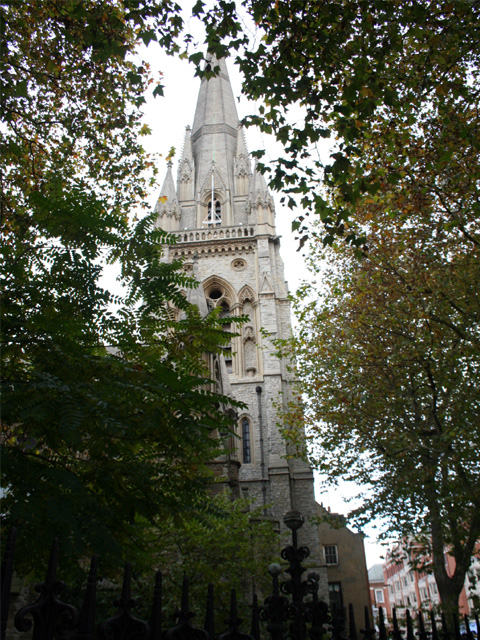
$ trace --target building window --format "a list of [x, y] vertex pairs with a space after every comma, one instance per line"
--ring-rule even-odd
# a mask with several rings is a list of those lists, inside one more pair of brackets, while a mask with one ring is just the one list
[[433, 582], [429, 584], [429, 587], [431, 591], [433, 594], [437, 594], [438, 592], [437, 586], [436, 583]]
[[[218, 307], [221, 309], [219, 317], [223, 319], [230, 319], [230, 303], [227, 297], [227, 294], [224, 288], [218, 285], [215, 285], [206, 291], [207, 306], [210, 310]], [[222, 347], [227, 373], [233, 373], [233, 361], [232, 344], [230, 342]], [[223, 322], [222, 327], [225, 332], [231, 332], [231, 326], [230, 322]]]
[[[214, 201], [210, 200], [208, 203], [208, 210], [206, 223], [210, 225], [221, 225], [221, 204], [219, 200]], [[211, 206], [213, 201], [213, 207]]]
[[376, 589], [375, 592], [375, 600], [377, 604], [383, 604], [384, 602], [384, 594], [382, 589]]
[[334, 612], [343, 610], [343, 598], [341, 586], [341, 582], [333, 582], [328, 584], [329, 596], [330, 604]]
[[251, 463], [251, 453], [250, 426], [250, 422], [246, 417], [242, 421], [242, 459], [243, 463]]
[[[334, 565], [338, 564], [338, 560], [337, 545], [328, 545], [324, 547], [324, 551], [325, 563], [328, 565]], [[331, 584], [337, 584], [336, 582]]]

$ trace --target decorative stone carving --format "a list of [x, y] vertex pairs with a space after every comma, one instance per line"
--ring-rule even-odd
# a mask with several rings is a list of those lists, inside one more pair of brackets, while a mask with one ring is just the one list
[[243, 340], [244, 344], [248, 341], [250, 340], [256, 343], [256, 338], [255, 336], [253, 327], [249, 325], [247, 325], [244, 329]]
[[245, 260], [239, 258], [234, 260], [233, 260], [231, 264], [233, 269], [237, 271], [240, 271], [245, 269], [246, 268], [246, 264]]
[[251, 301], [252, 303], [255, 299], [255, 296], [251, 288], [247, 286], [245, 287], [244, 287], [240, 293], [239, 298], [241, 304], [245, 304], [246, 301]]

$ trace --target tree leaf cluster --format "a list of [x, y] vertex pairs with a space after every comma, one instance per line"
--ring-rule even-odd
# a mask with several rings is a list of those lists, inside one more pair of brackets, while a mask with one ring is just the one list
[[[186, 300], [185, 289], [197, 284], [182, 271], [180, 263], [168, 264], [162, 261], [162, 244], [173, 241], [156, 227], [154, 215], [141, 213], [154, 176], [152, 161], [141, 147], [141, 106], [150, 81], [147, 65], [134, 56], [146, 29], [153, 29], [165, 47], [179, 28], [174, 2], [33, 1], [29, 3], [1, 3], [1, 25], [3, 41], [1, 68], [3, 91], [1, 146], [2, 168], [2, 420], [3, 526], [19, 527], [18, 571], [29, 572], [31, 559], [45, 557], [54, 534], [61, 538], [62, 566], [78, 571], [78, 560], [96, 552], [103, 556], [105, 572], [139, 548], [146, 549], [144, 531], [162, 517], [195, 510], [211, 478], [207, 463], [224, 449], [218, 434], [232, 429], [232, 416], [223, 410], [233, 402], [215, 393], [204, 358], [205, 349], [219, 354], [227, 337], [214, 313], [204, 319]], [[116, 268], [120, 287], [115, 289], [102, 277], [105, 262]]]
[[[206, 600], [208, 583], [214, 585], [214, 601], [216, 622], [222, 630], [229, 615], [231, 589], [236, 589], [238, 597], [239, 615], [246, 621], [250, 620], [252, 596], [254, 592], [260, 595], [269, 593], [271, 586], [271, 578], [268, 572], [268, 565], [279, 559], [279, 534], [273, 523], [264, 517], [262, 509], [253, 507], [248, 500], [241, 498], [232, 499], [231, 492], [224, 491], [211, 496], [193, 516], [187, 513], [176, 515], [158, 521], [149, 539], [153, 562], [153, 570], [161, 570], [164, 596], [163, 610], [171, 612], [177, 611], [181, 598], [181, 588], [184, 575], [188, 580], [190, 601], [201, 621]], [[140, 588], [145, 590], [145, 602], [149, 603], [153, 576], [145, 573], [139, 581]]]
[[[464, 223], [457, 219], [457, 208], [463, 203], [463, 191], [475, 184], [475, 172], [464, 172], [470, 156], [478, 152], [478, 110], [479, 92], [480, 8], [478, 2], [438, 0], [434, 1], [394, 2], [351, 0], [344, 2], [245, 0], [236, 14], [228, 2], [218, 2], [214, 10], [200, 14], [206, 26], [205, 46], [218, 57], [239, 50], [236, 62], [244, 75], [242, 90], [246, 96], [260, 103], [257, 114], [245, 118], [246, 125], [255, 125], [282, 143], [284, 151], [270, 168], [270, 186], [286, 195], [285, 200], [291, 209], [300, 208], [295, 226], [302, 247], [311, 232], [307, 223], [309, 214], [322, 221], [324, 242], [331, 244], [336, 236], [342, 236], [356, 247], [366, 249], [362, 229], [354, 226], [357, 205], [373, 199], [385, 180], [393, 186], [415, 174], [421, 165], [430, 174], [433, 163], [436, 179], [420, 186], [441, 201], [445, 195], [451, 208], [449, 222], [453, 226]], [[324, 156], [322, 140], [329, 140], [332, 146], [328, 160]], [[249, 31], [248, 18], [255, 24]], [[386, 149], [390, 154], [385, 164]]]
[[[480, 256], [476, 243], [467, 243], [461, 230], [446, 230], [445, 220], [433, 201], [428, 208], [423, 201], [404, 217], [373, 205], [356, 212], [371, 250], [359, 261], [354, 249], [338, 243], [326, 248], [318, 241], [309, 261], [315, 274], [319, 261], [326, 261], [320, 285], [305, 284], [295, 304], [301, 326], [294, 340], [281, 346], [298, 362], [299, 394], [304, 400], [303, 411], [293, 404], [285, 419], [286, 425], [299, 424], [307, 428], [312, 445], [312, 460], [332, 485], [343, 479], [364, 487], [361, 504], [352, 514], [361, 526], [376, 518], [389, 525], [389, 533], [423, 541], [429, 569], [434, 572], [443, 603], [457, 602], [480, 532], [479, 454], [480, 448], [478, 379], [480, 372], [480, 298], [479, 294]], [[455, 575], [448, 577], [443, 559], [445, 548], [456, 558]], [[394, 204], [394, 193], [387, 187], [385, 195]]]

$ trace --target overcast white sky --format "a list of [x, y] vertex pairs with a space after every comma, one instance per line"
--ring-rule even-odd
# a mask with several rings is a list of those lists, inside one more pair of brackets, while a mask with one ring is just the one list
[[[176, 176], [177, 164], [181, 154], [186, 125], [192, 125], [200, 81], [194, 74], [194, 67], [186, 61], [168, 56], [157, 47], [152, 46], [142, 52], [144, 57], [150, 64], [154, 75], [161, 72], [164, 86], [164, 97], [156, 98], [148, 96], [145, 108], [145, 121], [152, 130], [152, 135], [144, 139], [145, 147], [151, 152], [161, 154], [158, 164], [159, 168], [159, 186], [151, 195], [151, 207], [155, 205], [166, 170], [165, 158], [168, 154], [171, 147], [175, 147], [176, 151], [174, 159], [174, 176]], [[280, 195], [274, 194], [276, 209], [276, 221], [277, 231], [281, 237], [281, 251], [285, 266], [285, 275], [291, 292], [295, 291], [300, 282], [309, 277], [302, 253], [297, 251], [298, 245], [291, 230], [291, 223], [295, 215], [288, 208], [280, 206]], [[315, 487], [317, 500], [335, 512], [346, 513], [351, 506], [345, 503], [344, 497], [352, 493], [347, 487], [320, 493], [319, 485]], [[267, 159], [273, 161], [281, 151], [272, 138], [251, 128], [246, 131], [248, 150], [265, 149]], [[234, 95], [238, 99], [237, 108], [240, 119], [256, 110], [255, 104], [246, 101], [241, 95], [241, 77], [232, 60], [227, 62]], [[384, 548], [374, 543], [373, 531], [366, 531], [369, 537], [365, 541], [368, 567], [377, 562], [381, 562], [380, 558], [384, 553]]]

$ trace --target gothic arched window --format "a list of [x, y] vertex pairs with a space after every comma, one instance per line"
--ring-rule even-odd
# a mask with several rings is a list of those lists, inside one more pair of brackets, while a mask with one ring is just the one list
[[245, 463], [251, 463], [251, 443], [250, 422], [248, 418], [243, 418], [241, 423], [242, 431], [242, 461], [245, 465]]
[[[226, 292], [222, 286], [215, 285], [206, 291], [206, 295], [208, 308], [212, 309], [216, 307], [220, 307], [220, 318], [225, 319], [229, 319], [231, 314], [230, 309], [230, 302], [226, 296]], [[233, 373], [233, 358], [231, 341], [227, 345], [223, 346], [223, 353], [226, 367], [228, 373]], [[223, 322], [223, 330], [227, 332], [231, 332], [231, 326], [230, 322]]]
[[[208, 203], [207, 224], [212, 225], [221, 225], [221, 204], [219, 200], [214, 201], [210, 200]], [[213, 202], [213, 207], [211, 206]]]

